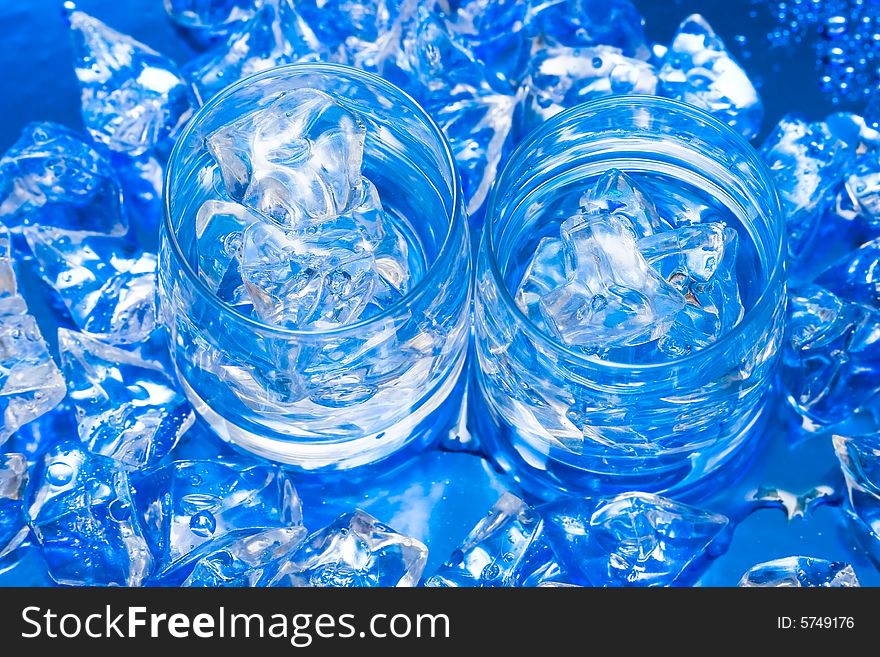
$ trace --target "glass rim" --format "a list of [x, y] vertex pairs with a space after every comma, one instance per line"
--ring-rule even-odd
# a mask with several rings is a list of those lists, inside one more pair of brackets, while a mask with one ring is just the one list
[[[645, 371], [655, 372], [680, 367], [711, 356], [729, 344], [754, 324], [772, 302], [773, 290], [784, 281], [786, 244], [785, 218], [776, 188], [769, 171], [755, 148], [738, 132], [701, 109], [680, 101], [652, 95], [619, 95], [605, 97], [580, 104], [562, 111], [531, 131], [511, 154], [496, 182], [488, 201], [482, 237], [491, 274], [503, 303], [511, 309], [515, 318], [532, 340], [547, 347], [567, 360], [592, 368], [633, 373]], [[732, 141], [757, 174], [762, 188], [767, 192], [771, 207], [771, 223], [780, 236], [775, 246], [773, 265], [758, 298], [736, 326], [709, 345], [679, 358], [651, 363], [623, 363], [605, 360], [571, 349], [539, 328], [518, 306], [506, 284], [499, 267], [494, 242], [494, 232], [499, 191], [503, 188], [516, 163], [531, 148], [537, 145], [551, 133], [566, 123], [573, 123], [622, 106], [629, 106], [635, 109], [658, 108], [669, 113], [680, 113], [707, 123]]]
[[[467, 242], [467, 233], [462, 203], [460, 175], [449, 143], [441, 128], [413, 97], [403, 90], [377, 75], [343, 64], [324, 62], [307, 62], [282, 65], [258, 72], [226, 87], [197, 109], [176, 140], [171, 152], [163, 179], [163, 224], [173, 254], [185, 277], [221, 312], [235, 320], [255, 328], [261, 332], [290, 337], [310, 337], [339, 336], [393, 319], [416, 299], [433, 289], [434, 279], [440, 275], [441, 264], [453, 248], [453, 236], [463, 225], [464, 237]], [[452, 175], [452, 187], [451, 191], [452, 211], [444, 238], [435, 258], [416, 285], [399, 300], [377, 314], [353, 323], [325, 329], [296, 329], [270, 324], [243, 314], [217, 297], [199, 276], [183, 253], [171, 220], [170, 196], [171, 176], [175, 164], [182, 156], [183, 145], [191, 136], [200, 119], [234, 93], [258, 80], [269, 78], [287, 73], [297, 76], [313, 73], [326, 73], [367, 83], [380, 88], [391, 96], [396, 96], [411, 108], [416, 116], [423, 121], [438, 140], [444, 160]], [[470, 257], [470, 246], [466, 251]]]

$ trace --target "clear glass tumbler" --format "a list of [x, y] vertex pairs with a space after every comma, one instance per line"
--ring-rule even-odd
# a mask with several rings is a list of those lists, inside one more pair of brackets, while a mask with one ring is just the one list
[[[785, 293], [784, 270], [784, 223], [776, 192], [755, 150], [732, 130], [691, 106], [659, 98], [635, 96], [606, 98], [565, 111], [529, 135], [513, 155], [495, 187], [477, 260], [475, 314], [475, 391], [471, 413], [487, 452], [528, 490], [547, 498], [562, 492], [587, 494], [625, 490], [691, 492], [718, 469], [745, 454], [769, 395], [783, 327]], [[516, 304], [513, 293], [540, 238], [558, 233], [565, 211], [601, 174], [614, 167], [654, 190], [692, 189], [730, 217], [741, 239], [737, 273], [746, 311], [740, 323], [715, 342], [676, 360], [644, 364], [610, 362], [571, 349], [533, 324]]]
[[[459, 383], [467, 355], [472, 268], [466, 220], [454, 158], [439, 128], [409, 96], [378, 77], [341, 65], [301, 64], [267, 70], [228, 88], [202, 107], [177, 142], [169, 164], [165, 189], [165, 216], [161, 235], [159, 276], [161, 312], [169, 333], [172, 357], [185, 392], [197, 410], [220, 436], [251, 452], [305, 470], [344, 470], [422, 448], [458, 421], [463, 385]], [[222, 302], [196, 274], [196, 213], [204, 201], [216, 197], [217, 166], [205, 145], [208, 134], [290, 90], [304, 87], [321, 90], [361, 117], [367, 127], [362, 174], [376, 185], [386, 211], [406, 219], [414, 234], [410, 242], [422, 251], [424, 275], [401, 301], [369, 319], [330, 330], [292, 330], [269, 325]]]

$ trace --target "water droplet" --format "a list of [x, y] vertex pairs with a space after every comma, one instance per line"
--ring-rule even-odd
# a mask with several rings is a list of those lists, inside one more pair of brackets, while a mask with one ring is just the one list
[[208, 537], [212, 535], [216, 529], [216, 518], [209, 512], [204, 511], [194, 514], [190, 519], [190, 528], [193, 533], [199, 536]]
[[48, 466], [46, 474], [47, 480], [51, 485], [60, 487], [69, 484], [74, 477], [75, 471], [69, 464], [62, 462], [55, 462]]

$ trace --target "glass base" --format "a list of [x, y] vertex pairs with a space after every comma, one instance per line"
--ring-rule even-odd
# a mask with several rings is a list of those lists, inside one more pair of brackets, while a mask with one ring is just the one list
[[[220, 438], [246, 451], [297, 470], [312, 472], [346, 470], [375, 463], [403, 453], [409, 455], [424, 448], [443, 437], [454, 428], [458, 420], [466, 379], [463, 375], [467, 355], [463, 352], [457, 363], [429, 396], [421, 401], [420, 405], [398, 423], [381, 431], [345, 440], [323, 441], [318, 440], [310, 441], [283, 437], [283, 427], [274, 427], [276, 435], [260, 434], [242, 426], [225, 417], [206, 400], [200, 397], [178, 370], [178, 376], [185, 394], [195, 410]], [[409, 400], [401, 400], [402, 405]]]

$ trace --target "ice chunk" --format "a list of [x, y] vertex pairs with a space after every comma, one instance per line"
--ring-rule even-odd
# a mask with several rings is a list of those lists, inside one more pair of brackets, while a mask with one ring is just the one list
[[233, 30], [226, 40], [192, 61], [184, 67], [185, 76], [191, 80], [198, 90], [202, 101], [206, 101], [224, 88], [246, 77], [277, 66], [320, 57], [326, 52], [310, 28], [295, 9], [293, 0], [263, 0], [253, 17]]
[[79, 444], [64, 443], [49, 451], [36, 466], [27, 490], [27, 513], [30, 525], [41, 546], [52, 578], [60, 584], [138, 586], [149, 575], [153, 561], [142, 532], [139, 520], [133, 509], [129, 479], [121, 464], [109, 458], [87, 452]]
[[193, 106], [189, 87], [172, 61], [128, 36], [115, 31], [86, 13], [71, 8], [68, 17], [73, 35], [76, 74], [80, 84], [83, 120], [92, 138], [114, 150], [136, 156], [145, 153], [176, 133], [192, 114]]
[[268, 582], [268, 586], [325, 587], [412, 587], [418, 583], [427, 558], [427, 548], [420, 541], [397, 532], [361, 510], [340, 515], [332, 524], [313, 534], [291, 555]]
[[23, 512], [23, 506], [28, 473], [26, 455], [19, 453], [0, 454], [0, 560], [23, 543], [29, 532]]
[[618, 215], [630, 221], [637, 238], [643, 238], [652, 235], [657, 231], [668, 230], [670, 226], [667, 220], [660, 216], [652, 200], [648, 198], [630, 177], [616, 169], [610, 169], [600, 176], [593, 187], [580, 199], [581, 210], [588, 215], [596, 215], [606, 213]]
[[288, 556], [306, 538], [307, 530], [302, 526], [271, 529], [241, 538], [218, 550], [210, 553], [200, 559], [183, 585], [190, 587], [254, 587], [265, 577], [278, 570], [281, 560]]
[[345, 0], [334, 2], [323, 0], [297, 0], [297, 9], [314, 32], [319, 42], [330, 51], [331, 59], [343, 62], [363, 70], [382, 73], [386, 62], [395, 60], [400, 48], [401, 26], [415, 10], [416, 1], [412, 0]]
[[849, 152], [844, 143], [832, 135], [824, 123], [808, 123], [798, 117], [788, 116], [782, 119], [761, 147], [761, 155], [769, 167], [774, 179], [786, 217], [786, 223], [789, 236], [789, 254], [793, 257], [800, 255], [808, 245], [815, 233], [824, 210], [833, 202], [833, 192], [842, 179], [844, 167], [849, 157]]
[[[219, 292], [223, 287], [234, 288], [241, 284], [240, 279], [235, 284], [235, 273], [230, 271], [230, 267], [237, 268], [237, 259], [240, 254], [243, 230], [252, 223], [260, 219], [257, 215], [247, 208], [237, 203], [212, 199], [204, 202], [197, 212], [196, 219], [196, 248], [198, 252], [198, 273], [211, 289]], [[227, 276], [231, 277], [233, 282], [222, 285]]]
[[531, 40], [529, 30], [529, 3], [518, 0], [450, 0], [446, 8], [450, 28], [499, 81], [515, 85], [519, 83], [530, 52]]
[[560, 238], [552, 237], [546, 237], [541, 239], [532, 258], [527, 266], [515, 297], [516, 304], [529, 318], [536, 325], [546, 328], [540, 304], [542, 299], [567, 282], [567, 274], [565, 268], [566, 251], [564, 242]]
[[435, 118], [449, 140], [460, 171], [469, 214], [473, 217], [480, 213], [505, 155], [512, 147], [512, 129], [514, 112], [521, 99], [516, 95], [498, 92], [490, 85], [485, 68], [456, 36], [450, 32], [442, 18], [422, 7], [404, 39], [406, 51], [418, 85], [414, 92], [428, 112]]
[[251, 19], [256, 11], [256, 3], [252, 0], [185, 0], [164, 0], [164, 6], [169, 17], [178, 24], [186, 28], [206, 32], [210, 34], [225, 34], [243, 22]]
[[51, 356], [34, 317], [29, 314], [24, 299], [17, 294], [17, 286], [10, 251], [9, 232], [0, 223], [0, 414], [0, 446], [21, 427], [47, 413], [60, 403], [66, 392], [64, 379]]
[[729, 523], [726, 517], [648, 493], [625, 493], [598, 501], [587, 498], [571, 498], [539, 508], [544, 520], [547, 537], [562, 566], [590, 586], [668, 586], [693, 574], [708, 549], [719, 540]]
[[[258, 315], [267, 322], [294, 328], [335, 326], [347, 324], [376, 313], [397, 301], [408, 288], [409, 274], [404, 253], [380, 249], [382, 241], [352, 214], [321, 225], [314, 231], [299, 232], [285, 230], [265, 222], [254, 223], [245, 231], [241, 251], [240, 269], [243, 282]], [[384, 230], [383, 225], [373, 225], [373, 230]]]
[[226, 461], [179, 461], [137, 473], [133, 478], [136, 511], [143, 522], [146, 539], [156, 560], [156, 576], [164, 579], [183, 566], [246, 535], [254, 534], [257, 530], [300, 526], [302, 517], [299, 499], [293, 484], [279, 467]]
[[855, 206], [859, 209], [863, 217], [874, 226], [880, 225], [880, 149], [873, 149], [865, 153], [857, 156], [846, 177], [846, 189]]
[[816, 279], [816, 283], [844, 299], [880, 308], [880, 248], [880, 237], [868, 242], [846, 255], [827, 269]]
[[880, 383], [877, 375], [880, 370], [880, 312], [863, 305], [847, 302], [819, 286], [809, 286], [789, 294], [787, 314], [787, 337], [783, 354], [782, 381], [790, 402], [803, 417], [808, 427], [813, 428], [837, 423], [850, 417], [855, 411], [875, 411]]
[[22, 225], [37, 224], [97, 234], [122, 235], [128, 230], [128, 223], [122, 209], [122, 194], [120, 184], [109, 162], [78, 135], [64, 126], [52, 123], [31, 123], [24, 128], [18, 140], [0, 159], [0, 219], [10, 230], [19, 231]]
[[649, 53], [643, 27], [644, 21], [635, 6], [628, 0], [536, 0], [532, 9], [534, 28], [544, 43], [571, 46], [585, 46], [601, 44], [621, 49], [626, 56], [648, 59]]
[[639, 241], [638, 245], [647, 262], [653, 267], [684, 296], [687, 302], [666, 335], [659, 339], [658, 348], [670, 357], [680, 357], [713, 343], [739, 323], [745, 312], [740, 296], [736, 272], [738, 237], [737, 232], [716, 221], [679, 228], [650, 236]]
[[880, 438], [875, 434], [861, 436], [849, 437], [837, 435], [833, 436], [833, 444], [847, 484], [849, 509], [870, 531], [875, 540], [880, 534]]
[[527, 104], [530, 125], [539, 123], [550, 118], [566, 108], [604, 96], [630, 94], [655, 94], [657, 86], [657, 74], [653, 65], [645, 61], [624, 56], [619, 49], [607, 46], [577, 48], [555, 47], [541, 50], [532, 58], [526, 83], [528, 89]]
[[155, 463], [169, 453], [183, 433], [191, 426], [195, 419], [193, 409], [183, 396], [177, 392], [172, 382], [159, 368], [140, 359], [137, 355], [93, 340], [84, 335], [61, 328], [58, 337], [61, 358], [70, 396], [76, 408], [79, 437], [90, 451], [113, 458], [130, 468], [138, 468]]
[[632, 223], [619, 213], [592, 215], [577, 215], [563, 223], [562, 234], [569, 252], [567, 258], [568, 280], [566, 284], [542, 298], [541, 307], [547, 325], [565, 344], [593, 351], [600, 348], [640, 345], [654, 340], [664, 335], [685, 305], [685, 298], [647, 263], [637, 247]]
[[344, 213], [362, 201], [361, 168], [366, 128], [358, 116], [349, 112], [324, 93], [313, 89], [303, 88], [284, 93], [268, 106], [245, 116], [208, 137], [208, 147], [220, 167], [226, 191], [236, 200], [279, 223], [294, 226], [322, 222]]
[[739, 582], [739, 587], [856, 587], [861, 586], [851, 565], [821, 559], [799, 556], [793, 556], [759, 564], [748, 570]]
[[510, 493], [505, 493], [498, 500], [486, 516], [473, 528], [464, 541], [447, 560], [426, 582], [426, 586], [437, 587], [506, 587], [522, 585], [524, 581], [552, 560], [553, 556], [543, 537], [544, 528], [540, 516], [521, 499]]
[[45, 227], [27, 227], [25, 237], [40, 266], [40, 274], [58, 293], [75, 323], [85, 332], [100, 339], [117, 344], [132, 344], [144, 341], [156, 328], [156, 272], [157, 260], [155, 254], [136, 251], [129, 242], [121, 238], [91, 236]]
[[693, 14], [682, 22], [664, 59], [659, 74], [659, 94], [691, 104], [709, 113], [750, 139], [759, 132], [763, 116], [763, 106], [756, 90], [746, 73], [730, 54], [721, 40], [702, 16]]

